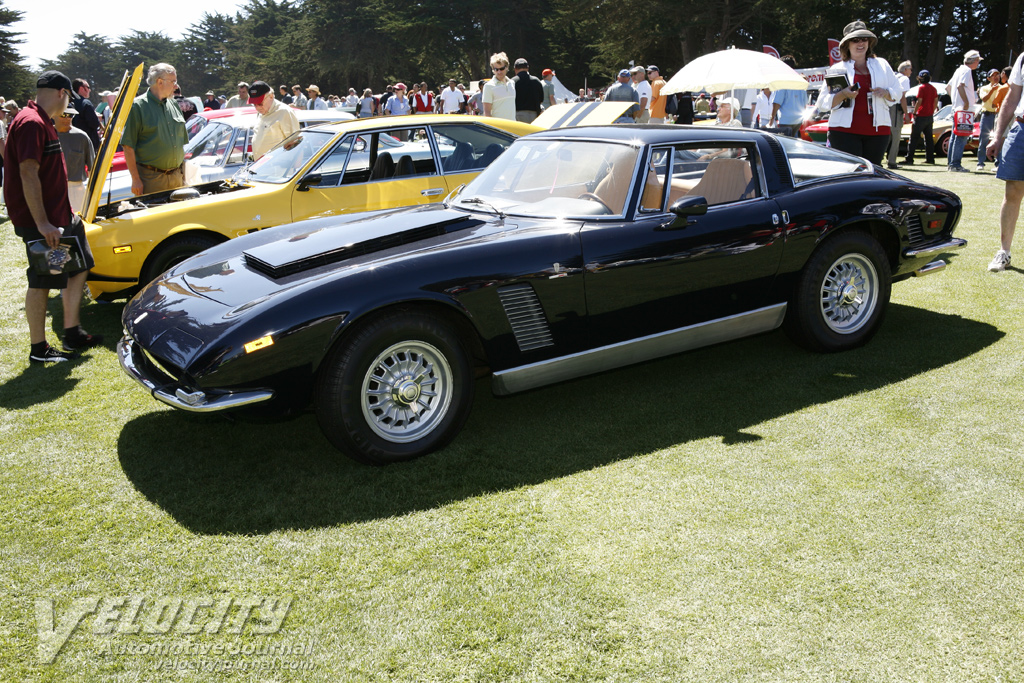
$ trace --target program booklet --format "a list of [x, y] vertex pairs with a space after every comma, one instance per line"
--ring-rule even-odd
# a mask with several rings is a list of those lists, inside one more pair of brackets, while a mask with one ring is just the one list
[[84, 271], [85, 265], [78, 237], [72, 236], [66, 237], [62, 236], [59, 245], [54, 248], [48, 247], [45, 240], [36, 240], [28, 243], [28, 248], [30, 265], [37, 274], [44, 275], [58, 275], [62, 273]]
[[[829, 93], [833, 95], [849, 87], [850, 83], [845, 72], [831, 73], [825, 75], [825, 80]], [[851, 102], [847, 100], [842, 103], [841, 107], [849, 107]]]

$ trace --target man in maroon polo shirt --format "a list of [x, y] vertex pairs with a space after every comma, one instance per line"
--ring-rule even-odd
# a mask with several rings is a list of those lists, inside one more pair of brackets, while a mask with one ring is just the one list
[[[28, 287], [25, 304], [31, 343], [30, 362], [44, 364], [71, 360], [75, 351], [100, 344], [103, 338], [85, 332], [80, 326], [80, 305], [88, 270], [94, 263], [81, 220], [73, 215], [68, 196], [66, 168], [53, 118], [66, 111], [71, 93], [71, 81], [59, 71], [48, 71], [39, 76], [35, 101], [30, 101], [10, 125], [4, 159], [4, 194], [10, 219], [18, 236], [25, 242], [27, 251], [30, 243], [42, 239], [50, 249], [59, 246], [61, 237], [77, 236], [85, 269], [41, 276], [30, 266], [27, 271]], [[46, 341], [45, 318], [50, 289], [62, 289], [65, 332], [63, 342], [64, 353], [50, 346]]]

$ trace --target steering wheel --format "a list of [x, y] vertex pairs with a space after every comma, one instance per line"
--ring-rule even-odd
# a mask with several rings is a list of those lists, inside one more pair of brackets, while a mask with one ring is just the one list
[[607, 210], [609, 214], [615, 213], [609, 205], [597, 195], [591, 192], [587, 192], [578, 196], [578, 199], [585, 199], [597, 202]]

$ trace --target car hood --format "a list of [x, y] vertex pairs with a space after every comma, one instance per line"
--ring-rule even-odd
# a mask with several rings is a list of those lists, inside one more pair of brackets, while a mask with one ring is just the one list
[[413, 251], [442, 247], [477, 234], [475, 229], [488, 223], [499, 224], [498, 218], [446, 208], [441, 204], [359, 214], [343, 219], [336, 217], [301, 221], [243, 236], [212, 248], [181, 263], [158, 280], [158, 284], [171, 281], [190, 292], [229, 307], [242, 306], [321, 277], [343, 268], [372, 267], [383, 259], [401, 258]]
[[633, 106], [632, 102], [610, 101], [612, 102], [587, 102], [558, 104], [547, 108], [533, 121], [532, 125], [551, 130], [568, 127], [613, 124], [628, 109]]
[[85, 222], [92, 223], [95, 219], [102, 193], [104, 183], [125, 126], [127, 117], [141, 81], [144, 64], [140, 63], [131, 73], [125, 71], [115, 102], [111, 119], [105, 131], [90, 174], [82, 215]]

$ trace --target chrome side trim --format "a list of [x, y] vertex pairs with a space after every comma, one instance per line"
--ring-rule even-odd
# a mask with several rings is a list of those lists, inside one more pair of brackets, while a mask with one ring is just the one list
[[126, 334], [118, 343], [117, 348], [119, 363], [126, 374], [146, 389], [156, 399], [176, 408], [192, 412], [206, 413], [230, 409], [261, 402], [271, 399], [274, 395], [273, 390], [258, 390], [207, 395], [201, 392], [188, 392], [173, 385], [159, 384], [148, 376], [135, 360], [134, 340]]
[[787, 305], [782, 303], [748, 312], [569, 355], [495, 372], [492, 378], [492, 390], [497, 395], [507, 395], [582, 376], [646, 361], [673, 354], [776, 329], [783, 323]]
[[950, 238], [948, 241], [938, 244], [919, 249], [908, 249], [903, 252], [904, 258], [913, 258], [961, 249], [967, 246], [967, 241], [960, 238]]
[[929, 263], [921, 268], [913, 272], [913, 275], [918, 277], [933, 274], [942, 271], [947, 265], [946, 261], [938, 260]]

